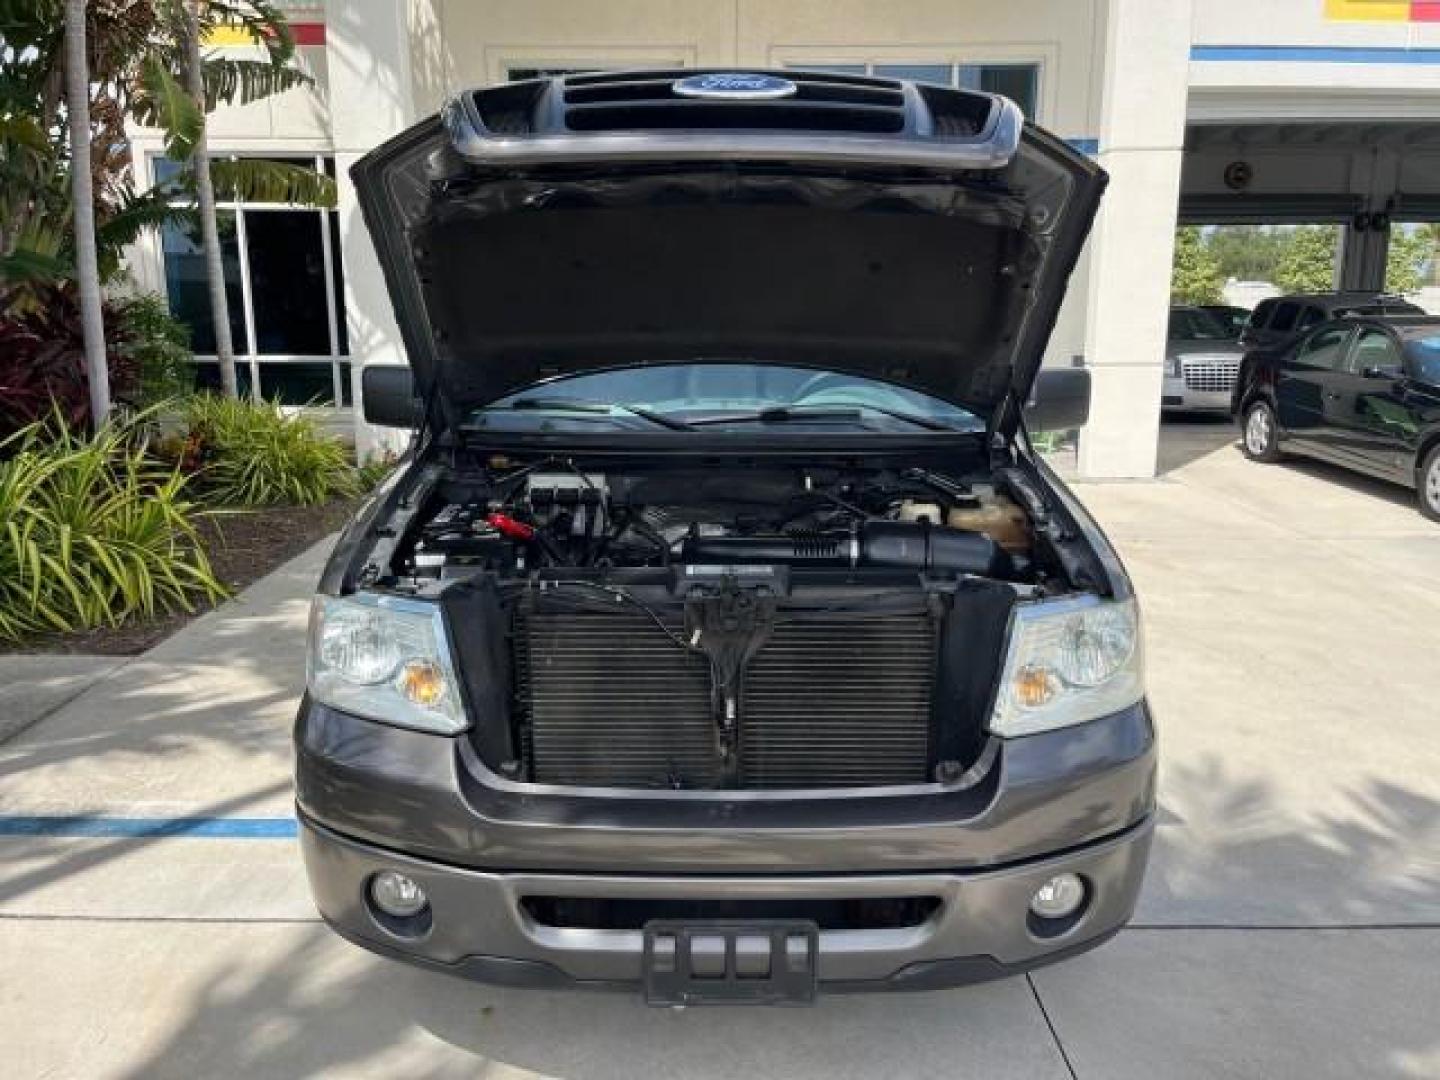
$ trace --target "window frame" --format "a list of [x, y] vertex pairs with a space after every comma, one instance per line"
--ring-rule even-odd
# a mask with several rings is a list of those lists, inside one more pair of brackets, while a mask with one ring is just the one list
[[[216, 210], [235, 214], [241, 297], [241, 311], [247, 349], [235, 353], [236, 363], [247, 366], [252, 398], [265, 396], [263, 365], [306, 364], [329, 363], [332, 400], [313, 407], [340, 410], [353, 407], [345, 403], [349, 391], [351, 353], [341, 347], [345, 329], [340, 316], [343, 286], [341, 252], [337, 249], [336, 209], [275, 202], [252, 202], [241, 199], [217, 199]], [[253, 293], [245, 215], [277, 211], [313, 213], [320, 231], [328, 346], [327, 353], [258, 353]], [[231, 147], [222, 145], [209, 151], [211, 158], [260, 158], [308, 160], [309, 166], [332, 177], [336, 175], [335, 151], [326, 147], [319, 149], [269, 144], [260, 146]], [[157, 236], [154, 243], [155, 263], [158, 270], [158, 290], [170, 304], [164, 245]], [[158, 181], [160, 163], [169, 160], [161, 147], [143, 151], [146, 175], [153, 187]], [[219, 365], [216, 353], [194, 353], [195, 365]]]
[[662, 70], [691, 68], [697, 65], [697, 52], [694, 46], [605, 46], [568, 53], [562, 48], [551, 46], [496, 45], [484, 47], [483, 69], [490, 84], [501, 85], [513, 81], [509, 76], [511, 69], [562, 69], [580, 71], [619, 71], [644, 68]]
[[919, 66], [950, 65], [952, 78], [950, 86], [961, 89], [960, 70], [965, 67], [999, 67], [1031, 65], [1035, 67], [1034, 111], [1026, 114], [1026, 119], [1043, 125], [1058, 112], [1055, 72], [1059, 70], [1058, 47], [1050, 43], [1037, 42], [1013, 45], [983, 45], [959, 43], [929, 46], [845, 47], [799, 46], [771, 47], [770, 62], [772, 67], [815, 70], [830, 67], [864, 65], [868, 75], [878, 66], [909, 65]]
[[1347, 348], [1346, 370], [1352, 374], [1363, 377], [1366, 367], [1379, 367], [1383, 365], [1367, 365], [1362, 367], [1359, 362], [1361, 340], [1368, 334], [1378, 335], [1385, 340], [1391, 349], [1391, 355], [1395, 363], [1384, 366], [1402, 374], [1407, 371], [1406, 352], [1397, 336], [1387, 328], [1379, 324], [1365, 323], [1357, 326]]
[[[1267, 328], [1277, 333], [1286, 334], [1297, 332], [1303, 305], [1297, 301], [1281, 299], [1277, 303], [1270, 316]], [[1284, 325], [1279, 324], [1282, 311], [1290, 317]]]
[[[1349, 358], [1355, 332], [1355, 326], [1336, 322], [1328, 322], [1315, 327], [1301, 339], [1294, 349], [1292, 355], [1293, 363], [1310, 371], [1344, 373], [1349, 370]], [[1341, 339], [1335, 351], [1336, 362], [1323, 364], [1315, 363], [1307, 359], [1310, 354], [1311, 347], [1321, 336], [1334, 332], [1341, 334]]]

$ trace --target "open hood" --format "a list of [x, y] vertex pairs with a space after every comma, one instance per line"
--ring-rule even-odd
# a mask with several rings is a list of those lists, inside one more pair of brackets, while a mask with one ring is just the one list
[[1039, 366], [1066, 284], [1098, 204], [1106, 175], [1085, 157], [1022, 119], [1014, 103], [995, 96], [885, 80], [822, 74], [682, 71], [622, 73], [537, 80], [470, 92], [360, 160], [352, 172], [417, 382], [437, 423], [456, 424], [473, 409], [546, 378], [630, 365], [728, 359], [806, 365], [888, 380], [961, 405], [1005, 429], [1013, 428]]

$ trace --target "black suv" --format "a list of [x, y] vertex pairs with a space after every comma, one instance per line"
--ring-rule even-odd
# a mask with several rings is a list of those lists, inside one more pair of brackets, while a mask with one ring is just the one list
[[1247, 319], [1240, 334], [1241, 344], [1250, 347], [1277, 347], [1290, 342], [1313, 327], [1328, 320], [1350, 316], [1370, 315], [1374, 316], [1424, 314], [1423, 309], [1397, 296], [1369, 291], [1341, 291], [1327, 293], [1297, 294], [1271, 298], [1260, 302]]
[[409, 356], [409, 367], [364, 371], [366, 417], [419, 430], [409, 462], [363, 508], [338, 542], [313, 607], [306, 697], [296, 720], [297, 798], [307, 872], [323, 918], [359, 945], [446, 971], [515, 984], [638, 986], [653, 1003], [806, 1001], [820, 988], [930, 988], [1020, 971], [1097, 945], [1125, 924], [1137, 899], [1153, 829], [1155, 756], [1135, 596], [1114, 551], [1081, 505], [1031, 449], [1024, 408], [1035, 394], [1047, 429], [1083, 423], [1089, 373], [1039, 368], [1061, 297], [1100, 200], [1105, 173], [998, 96], [883, 79], [796, 72], [650, 71], [540, 79], [470, 92], [368, 155], [352, 170]]
[[1323, 323], [1286, 347], [1247, 353], [1233, 401], [1233, 412], [1242, 426], [1242, 447], [1248, 458], [1273, 463], [1292, 450], [1415, 488], [1422, 514], [1440, 521], [1440, 317], [1408, 316], [1342, 318]]

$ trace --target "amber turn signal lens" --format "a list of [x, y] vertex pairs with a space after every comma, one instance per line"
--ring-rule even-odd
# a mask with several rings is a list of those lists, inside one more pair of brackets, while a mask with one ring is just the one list
[[1020, 705], [1031, 708], [1045, 705], [1054, 697], [1055, 691], [1054, 677], [1049, 670], [1043, 667], [1027, 666], [1015, 674], [1014, 689], [1015, 698]]
[[404, 664], [396, 681], [397, 688], [403, 696], [415, 704], [425, 707], [435, 707], [445, 698], [448, 688], [443, 671], [437, 664], [424, 660], [411, 660]]

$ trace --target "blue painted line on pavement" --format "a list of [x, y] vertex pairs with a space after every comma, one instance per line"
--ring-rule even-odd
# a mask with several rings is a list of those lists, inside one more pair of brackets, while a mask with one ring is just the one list
[[249, 839], [291, 839], [297, 836], [297, 824], [293, 818], [260, 817], [121, 817], [97, 815], [0, 815], [0, 836], [116, 838], [148, 838], [183, 837]]
[[1440, 64], [1440, 48], [1286, 46], [1200, 46], [1192, 46], [1190, 58], [1195, 61], [1357, 63], [1362, 64]]

